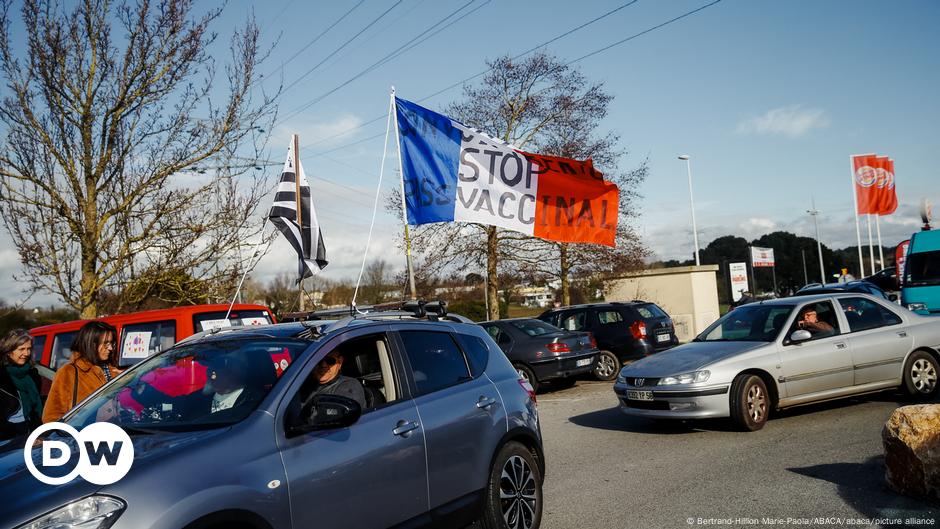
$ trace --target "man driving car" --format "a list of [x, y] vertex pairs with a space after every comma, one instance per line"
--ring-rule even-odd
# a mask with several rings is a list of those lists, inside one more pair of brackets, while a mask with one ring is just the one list
[[833, 326], [826, 322], [819, 320], [817, 312], [815, 308], [811, 307], [805, 309], [797, 323], [797, 328], [809, 331], [814, 337], [823, 334], [832, 334], [834, 330]]

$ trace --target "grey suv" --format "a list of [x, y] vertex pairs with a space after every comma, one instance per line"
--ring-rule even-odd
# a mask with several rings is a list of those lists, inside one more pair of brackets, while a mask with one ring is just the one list
[[[0, 496], [4, 497], [0, 526], [18, 528], [49, 527], [186, 529], [233, 528], [243, 529], [422, 526], [462, 527], [478, 520], [484, 528], [534, 529], [541, 523], [544, 460], [535, 395], [482, 328], [443, 316], [425, 319], [394, 313], [226, 330], [196, 336], [142, 362], [82, 402], [63, 421], [78, 430], [99, 420], [118, 424], [131, 436], [136, 455], [129, 473], [113, 485], [99, 486], [77, 478], [62, 486], [43, 485], [24, 468], [22, 443], [0, 454]], [[367, 405], [339, 395], [312, 395], [315, 365], [332, 352], [343, 355], [342, 373], [361, 382]], [[214, 388], [235, 377], [242, 386], [238, 396], [227, 409], [217, 406]], [[54, 470], [66, 474], [79, 458], [74, 455], [68, 465]], [[39, 464], [41, 450], [34, 448], [33, 460]]]

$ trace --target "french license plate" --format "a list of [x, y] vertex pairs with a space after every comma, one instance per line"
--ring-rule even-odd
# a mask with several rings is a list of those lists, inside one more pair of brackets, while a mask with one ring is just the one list
[[627, 390], [627, 397], [629, 400], [652, 401], [653, 399], [653, 391], [641, 391]]
[[666, 342], [670, 340], [670, 335], [668, 334], [660, 334], [656, 336], [657, 343], [658, 342]]
[[593, 361], [593, 357], [582, 359], [576, 361], [576, 366], [579, 367], [590, 365]]

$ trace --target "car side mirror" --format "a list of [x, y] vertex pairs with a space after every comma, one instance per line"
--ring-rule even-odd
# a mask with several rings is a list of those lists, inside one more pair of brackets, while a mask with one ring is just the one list
[[288, 429], [291, 434], [300, 434], [320, 430], [334, 429], [347, 427], [355, 423], [361, 415], [362, 409], [360, 404], [356, 401], [347, 397], [336, 395], [317, 395], [307, 402], [300, 408], [300, 412], [291, 420]]
[[801, 329], [795, 331], [789, 336], [789, 340], [793, 343], [797, 343], [809, 340], [812, 338], [812, 334], [807, 330]]
[[898, 298], [899, 297], [895, 294], [889, 294], [888, 296], [888, 300], [892, 302], [897, 302]]

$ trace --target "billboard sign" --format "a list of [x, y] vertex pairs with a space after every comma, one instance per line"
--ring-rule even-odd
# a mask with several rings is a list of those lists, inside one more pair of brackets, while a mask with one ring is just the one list
[[757, 267], [774, 267], [775, 265], [773, 249], [769, 248], [751, 247], [751, 252], [752, 266]]

